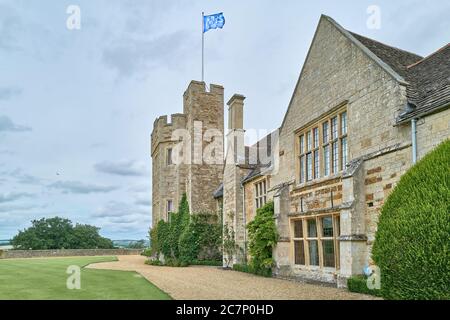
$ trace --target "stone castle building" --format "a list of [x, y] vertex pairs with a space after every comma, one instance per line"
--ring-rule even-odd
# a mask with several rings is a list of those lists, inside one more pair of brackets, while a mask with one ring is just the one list
[[[170, 136], [175, 128], [185, 128], [193, 135], [195, 121], [201, 121], [204, 128], [214, 128], [223, 133], [223, 87], [214, 85], [206, 92], [204, 83], [192, 82], [184, 94], [184, 114], [173, 115], [170, 124], [164, 116], [155, 121], [152, 137], [153, 179], [153, 223], [165, 218], [178, 202], [182, 193], [187, 193], [192, 212], [219, 211], [223, 216], [223, 221], [234, 228], [237, 242], [242, 250], [234, 259], [238, 263], [247, 259], [247, 234], [245, 226], [254, 218], [257, 209], [270, 200], [274, 201], [276, 224], [281, 237], [274, 252], [275, 263], [274, 274], [278, 276], [323, 281], [345, 286], [349, 277], [363, 272], [364, 267], [371, 264], [371, 250], [375, 235], [380, 209], [402, 175], [419, 159], [450, 136], [450, 44], [426, 58], [386, 45], [348, 31], [329, 17], [322, 15], [283, 121], [278, 131], [267, 136], [254, 145], [237, 150], [243, 144], [245, 132], [243, 125], [245, 96], [234, 94], [228, 103], [228, 130], [225, 137], [226, 142], [225, 163], [219, 164], [172, 165], [170, 159], [175, 142]], [[209, 143], [202, 141], [202, 151]]]
[[[202, 137], [204, 131], [211, 129], [218, 131], [223, 137], [224, 129], [224, 113], [223, 109], [224, 99], [224, 90], [222, 86], [211, 85], [210, 92], [206, 91], [205, 83], [192, 81], [183, 96], [183, 114], [172, 114], [169, 122], [167, 116], [162, 116], [155, 120], [151, 140], [152, 172], [152, 206], [153, 226], [161, 219], [168, 221], [170, 212], [175, 211], [183, 193], [186, 193], [190, 207], [190, 212], [216, 212], [216, 202], [212, 196], [213, 192], [221, 182], [223, 178], [223, 164], [206, 164], [195, 158], [202, 155], [204, 150], [208, 146], [208, 141], [201, 141], [201, 150], [193, 150], [196, 144], [192, 143], [192, 149], [184, 150], [184, 156], [190, 158], [184, 163], [178, 164], [173, 161], [177, 143], [183, 134], [187, 134], [189, 139], [197, 140], [207, 140]], [[221, 152], [218, 156], [223, 156], [223, 146]]]

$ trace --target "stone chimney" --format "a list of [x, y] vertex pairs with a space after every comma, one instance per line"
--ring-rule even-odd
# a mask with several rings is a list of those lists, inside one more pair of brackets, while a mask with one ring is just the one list
[[245, 97], [242, 95], [238, 94], [234, 94], [228, 102], [227, 105], [229, 106], [228, 111], [228, 129], [231, 130], [239, 129], [243, 130], [243, 110]]

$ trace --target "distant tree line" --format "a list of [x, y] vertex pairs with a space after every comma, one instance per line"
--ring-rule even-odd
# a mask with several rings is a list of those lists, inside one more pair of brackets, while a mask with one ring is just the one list
[[110, 239], [100, 236], [99, 232], [100, 228], [85, 224], [73, 224], [70, 220], [58, 217], [52, 218], [44, 218], [32, 221], [32, 226], [19, 232], [11, 241], [11, 245], [16, 249], [27, 250], [41, 250], [64, 249], [111, 249], [115, 247]]

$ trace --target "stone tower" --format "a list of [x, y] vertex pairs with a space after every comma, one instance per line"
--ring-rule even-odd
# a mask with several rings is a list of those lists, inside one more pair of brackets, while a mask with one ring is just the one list
[[[176, 211], [183, 192], [187, 194], [191, 213], [216, 212], [216, 203], [212, 195], [222, 181], [223, 175], [224, 90], [222, 86], [211, 84], [208, 92], [204, 82], [192, 81], [185, 92], [183, 98], [183, 114], [171, 114], [171, 122], [166, 115], [155, 119], [151, 140], [152, 174], [152, 222], [154, 227], [161, 220], [168, 221], [170, 212]], [[180, 133], [185, 137], [186, 148], [181, 153], [185, 160], [181, 163], [174, 161], [176, 151], [179, 156], [177, 146], [180, 142]], [[213, 164], [209, 158], [205, 158], [213, 147], [215, 143], [214, 153], [215, 159], [221, 159]]]
[[[184, 94], [184, 113], [186, 116], [186, 128], [193, 142], [191, 145], [191, 163], [187, 167], [187, 177], [186, 190], [191, 212], [216, 212], [216, 203], [212, 195], [222, 181], [223, 177], [223, 152], [224, 116], [224, 87], [212, 84], [210, 86], [210, 92], [206, 91], [204, 82], [192, 81]], [[217, 147], [215, 157], [218, 161], [214, 163], [207, 158], [209, 155], [210, 144], [215, 142]], [[211, 134], [215, 136], [215, 141], [212, 141]]]

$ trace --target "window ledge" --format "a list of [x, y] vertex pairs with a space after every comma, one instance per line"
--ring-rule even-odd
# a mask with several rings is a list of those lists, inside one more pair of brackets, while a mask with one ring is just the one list
[[321, 184], [325, 185], [330, 184], [337, 182], [341, 180], [343, 176], [342, 172], [339, 173], [334, 175], [332, 175], [318, 179], [295, 185], [293, 189], [293, 191], [297, 191], [303, 189], [313, 186], [316, 186], [317, 184]]

